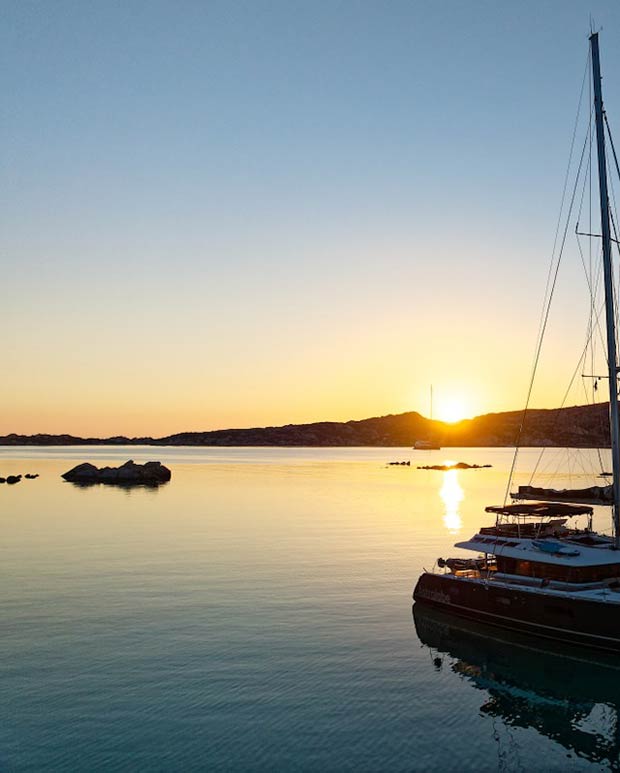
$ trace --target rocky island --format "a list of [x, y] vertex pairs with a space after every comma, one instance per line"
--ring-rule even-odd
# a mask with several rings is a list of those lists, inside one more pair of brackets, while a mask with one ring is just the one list
[[117, 468], [109, 467], [98, 468], [94, 465], [89, 463], [82, 463], [73, 468], [62, 475], [65, 480], [72, 483], [87, 484], [102, 483], [129, 486], [136, 485], [157, 485], [167, 482], [171, 479], [171, 471], [158, 461], [153, 461], [142, 464], [136, 464], [132, 459]]
[[419, 466], [416, 468], [419, 470], [429, 470], [444, 471], [457, 470], [489, 468], [493, 466], [489, 464], [480, 465], [476, 464], [470, 464], [463, 462], [459, 462], [454, 464], [443, 464]]

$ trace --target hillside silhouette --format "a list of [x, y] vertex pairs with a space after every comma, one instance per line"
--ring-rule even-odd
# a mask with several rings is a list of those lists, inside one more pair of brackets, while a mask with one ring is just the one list
[[[431, 437], [442, 446], [503, 447], [516, 445], [524, 411], [487, 414], [455, 423], [447, 423], [429, 419], [416, 412], [405, 413], [345, 422], [321, 422], [273, 427], [183, 432], [160, 438], [140, 437], [82, 438], [66, 434], [58, 435], [43, 434], [29, 435], [12, 434], [0, 437], [0, 445], [158, 445], [191, 446], [412, 446], [417, 440]], [[606, 447], [610, 445], [608, 414], [608, 402], [587, 406], [577, 406], [559, 409], [532, 409], [526, 413], [519, 444], [525, 446]]]

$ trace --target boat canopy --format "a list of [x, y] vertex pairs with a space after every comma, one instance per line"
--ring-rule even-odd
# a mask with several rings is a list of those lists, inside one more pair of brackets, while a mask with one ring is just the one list
[[607, 505], [613, 505], [613, 485], [601, 486], [593, 486], [581, 489], [563, 489], [559, 490], [548, 488], [537, 487], [526, 485], [518, 486], [518, 491], [515, 493], [511, 493], [511, 498], [519, 500], [544, 500], [556, 502], [559, 500], [576, 504]]
[[523, 516], [540, 518], [562, 516], [593, 515], [593, 509], [591, 506], [570, 504], [562, 502], [537, 502], [532, 504], [522, 503], [499, 506], [489, 506], [485, 508], [486, 512], [509, 516]]

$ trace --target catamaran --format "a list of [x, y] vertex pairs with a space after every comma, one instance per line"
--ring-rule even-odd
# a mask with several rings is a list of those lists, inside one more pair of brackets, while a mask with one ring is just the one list
[[[574, 492], [534, 489], [517, 491], [504, 505], [487, 507], [486, 511], [495, 515], [495, 525], [480, 529], [472, 538], [454, 546], [479, 554], [476, 558], [438, 559], [434, 571], [424, 571], [415, 586], [413, 597], [416, 603], [436, 607], [463, 617], [559, 640], [620, 652], [620, 417], [618, 401], [618, 363], [616, 347], [616, 310], [613, 281], [612, 248], [611, 225], [616, 226], [610, 215], [608, 187], [606, 127], [618, 175], [620, 170], [603, 105], [598, 33], [592, 33], [589, 40], [595, 119], [605, 311], [606, 345], [609, 391], [609, 411], [613, 484]], [[613, 538], [592, 530], [593, 505], [611, 504], [613, 519]], [[587, 520], [585, 526], [576, 526], [578, 516]]]

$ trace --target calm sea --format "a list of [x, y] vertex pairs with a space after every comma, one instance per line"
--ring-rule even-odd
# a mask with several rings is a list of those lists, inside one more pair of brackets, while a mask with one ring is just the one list
[[[456, 624], [449, 618], [412, 611], [411, 591], [421, 569], [456, 551], [450, 546], [491, 521], [483, 506], [502, 502], [512, 451], [501, 449], [453, 449], [429, 452], [396, 449], [204, 449], [198, 448], [0, 448], [0, 474], [39, 472], [40, 478], [0, 487], [1, 510], [0, 771], [496, 771], [562, 771], [619, 769], [620, 670], [615, 661]], [[172, 482], [157, 489], [82, 488], [64, 482], [59, 475], [80, 461], [115, 464], [159, 458], [173, 470]], [[540, 467], [552, 483], [590, 484], [584, 473], [597, 454], [548, 451]], [[416, 465], [447, 460], [493, 465], [491, 469], [444, 472], [416, 470]], [[539, 452], [527, 449], [520, 456], [521, 483], [534, 466]], [[386, 461], [411, 459], [412, 467], [388, 467]], [[597, 525], [607, 529], [606, 514], [597, 513]]]

